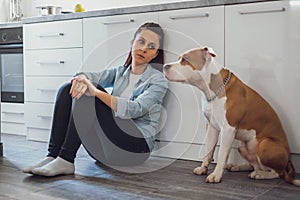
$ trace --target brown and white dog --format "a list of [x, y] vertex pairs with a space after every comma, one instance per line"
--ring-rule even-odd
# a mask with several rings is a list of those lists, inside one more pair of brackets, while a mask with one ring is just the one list
[[[219, 133], [221, 136], [220, 147], [216, 166], [213, 172], [206, 178], [206, 182], [212, 183], [216, 183], [220, 182], [225, 168], [231, 171], [253, 170], [249, 175], [250, 178], [257, 179], [268, 179], [281, 177], [287, 182], [300, 187], [300, 180], [295, 179], [295, 170], [290, 159], [290, 151], [287, 139], [279, 118], [271, 106], [259, 94], [244, 83], [229, 70], [222, 67], [218, 69], [213, 64], [213, 59], [216, 55], [211, 48], [206, 48], [193, 49], [180, 56], [178, 61], [164, 65], [164, 75], [171, 81], [182, 82], [196, 86], [203, 92], [202, 109], [207, 120], [207, 126], [205, 156], [201, 166], [194, 169], [194, 173], [198, 175], [203, 174], [207, 174], [209, 165], [213, 159], [214, 150], [218, 141]], [[239, 152], [243, 158], [247, 160], [249, 164], [245, 165], [227, 165], [227, 161], [234, 139], [241, 141]]]

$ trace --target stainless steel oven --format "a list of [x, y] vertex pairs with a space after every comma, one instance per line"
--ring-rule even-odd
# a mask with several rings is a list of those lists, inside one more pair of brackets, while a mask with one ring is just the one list
[[18, 27], [8, 28], [0, 28], [0, 58], [1, 80], [1, 102], [22, 103], [24, 102], [24, 84], [23, 61], [23, 43], [22, 30], [22, 26]]

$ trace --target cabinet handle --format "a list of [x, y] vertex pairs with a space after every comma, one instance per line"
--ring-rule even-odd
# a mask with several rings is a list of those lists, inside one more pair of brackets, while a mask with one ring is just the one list
[[239, 11], [239, 14], [243, 15], [258, 14], [267, 13], [280, 12], [284, 12], [286, 10], [283, 6], [281, 9], [274, 9], [266, 10], [250, 11]]
[[173, 16], [169, 16], [169, 19], [174, 20], [186, 19], [193, 18], [200, 18], [209, 17], [209, 13], [198, 13], [200, 14], [185, 15], [179, 15]]
[[38, 88], [36, 89], [42, 92], [56, 92], [56, 89], [46, 89]]
[[13, 114], [24, 115], [24, 112], [12, 112], [6, 111], [2, 111], [3, 114]]
[[50, 65], [59, 64], [63, 64], [66, 62], [62, 60], [61, 61], [55, 62], [37, 62], [37, 64], [42, 65]]
[[66, 35], [64, 33], [60, 32], [61, 33], [49, 34], [42, 35], [38, 35], [36, 36], [42, 38], [49, 37], [60, 37]]
[[136, 21], [133, 19], [128, 19], [130, 20], [117, 21], [105, 22], [102, 24], [107, 25], [119, 24], [132, 23]]
[[52, 116], [44, 115], [35, 115], [38, 117], [43, 119], [44, 118], [48, 118], [46, 119], [52, 118]]

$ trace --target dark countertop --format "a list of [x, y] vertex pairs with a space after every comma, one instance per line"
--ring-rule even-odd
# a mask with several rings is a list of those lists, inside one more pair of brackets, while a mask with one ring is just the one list
[[[150, 5], [130, 7], [118, 8], [99, 10], [80, 12], [82, 13], [75, 13], [55, 15], [45, 16], [39, 16], [35, 17], [25, 18], [22, 21], [23, 24], [32, 23], [44, 22], [64, 20], [79, 19], [93, 17], [107, 16], [116, 15], [126, 14], [143, 13], [148, 12], [163, 11], [181, 9], [192, 8], [224, 5], [241, 4], [245, 3], [262, 2], [266, 2], [271, 0], [195, 0], [194, 1], [178, 2], [173, 3], [169, 3]], [[272, 0], [273, 1], [279, 1], [277, 0]], [[1, 23], [0, 26], [1, 29]]]

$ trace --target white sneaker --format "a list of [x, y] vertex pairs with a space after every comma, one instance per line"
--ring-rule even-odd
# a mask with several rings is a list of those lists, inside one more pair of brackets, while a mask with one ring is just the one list
[[75, 168], [74, 164], [59, 157], [56, 158], [56, 159], [49, 163], [41, 167], [36, 168], [32, 169], [32, 173], [37, 175], [46, 176], [50, 176], [65, 175], [74, 174], [75, 170]]
[[40, 162], [34, 165], [25, 167], [22, 171], [25, 173], [32, 173], [32, 170], [35, 168], [41, 167], [47, 164], [55, 159], [54, 157], [47, 157]]

